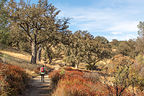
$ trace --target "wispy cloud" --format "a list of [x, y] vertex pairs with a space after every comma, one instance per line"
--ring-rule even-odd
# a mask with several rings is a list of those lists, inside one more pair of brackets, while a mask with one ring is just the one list
[[[137, 26], [139, 22], [144, 20], [144, 15], [143, 17], [144, 9], [143, 11], [144, 5], [143, 7], [144, 1], [144, 0], [102, 0], [98, 2], [97, 0], [94, 0], [88, 2], [93, 2], [94, 3], [90, 5], [92, 6], [76, 6], [68, 4], [70, 6], [67, 6], [67, 4], [62, 5], [62, 4], [57, 6], [59, 6], [58, 8], [62, 10], [61, 15], [62, 16], [68, 17], [72, 18], [70, 28], [73, 31], [80, 30], [78, 29], [84, 30], [88, 30], [91, 34], [95, 36], [99, 35], [107, 37], [110, 40], [114, 39], [123, 40], [127, 40], [132, 38], [136, 38], [138, 36], [137, 33], [138, 29]], [[85, 3], [89, 1], [85, 0], [84, 1], [80, 3]]]
[[119, 34], [133, 32], [137, 32], [138, 28], [137, 29], [138, 22], [136, 21], [126, 21], [128, 22], [121, 21], [123, 22], [119, 22], [116, 24], [112, 24], [114, 25], [107, 29], [106, 30], [115, 34], [119, 33]]

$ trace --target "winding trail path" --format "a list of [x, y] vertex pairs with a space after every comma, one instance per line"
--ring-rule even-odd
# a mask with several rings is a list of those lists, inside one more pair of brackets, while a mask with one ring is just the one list
[[32, 79], [29, 83], [29, 88], [26, 90], [24, 95], [21, 96], [52, 96], [50, 95], [51, 91], [50, 82], [51, 82], [50, 78], [47, 76], [49, 75], [45, 75], [45, 81], [43, 84], [40, 79], [42, 78], [39, 76], [36, 77]]

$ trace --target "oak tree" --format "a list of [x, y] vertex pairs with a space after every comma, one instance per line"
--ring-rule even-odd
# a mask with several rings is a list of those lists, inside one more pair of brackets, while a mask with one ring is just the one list
[[8, 45], [9, 45], [10, 41], [9, 38], [10, 40], [9, 34], [9, 32], [8, 29], [9, 31], [8, 26], [7, 14], [8, 16], [5, 6], [7, 2], [7, 0], [1, 0], [0, 3], [0, 43], [2, 43]]
[[68, 39], [64, 39], [66, 40], [64, 44], [65, 44], [65, 46], [64, 51], [65, 49], [64, 53], [66, 57], [64, 58], [67, 63], [69, 63], [74, 67], [78, 68], [79, 65], [82, 61], [83, 63], [84, 58], [84, 54], [85, 50], [84, 43], [87, 37], [87, 35], [88, 35], [90, 34], [86, 32], [88, 31], [84, 31], [78, 30], [80, 31], [76, 31], [75, 33], [68, 36], [70, 38]]
[[85, 62], [89, 65], [89, 69], [93, 70], [97, 70], [97, 66], [98, 67], [96, 64], [100, 61], [106, 58], [110, 58], [111, 56], [111, 48], [109, 43], [107, 39], [103, 37], [99, 37], [101, 36], [97, 37], [93, 38], [93, 37], [86, 40], [85, 45], [84, 43], [85, 47], [84, 62]]
[[[7, 9], [9, 14], [9, 19], [11, 27], [11, 31], [17, 34], [17, 33], [22, 35], [30, 42], [31, 46], [31, 55], [32, 55], [31, 59], [31, 63], [34, 64], [36, 63], [38, 46], [41, 44], [47, 44], [47, 42], [48, 41], [50, 40], [51, 41], [57, 38], [57, 34], [63, 33], [68, 27], [67, 22], [68, 24], [68, 19], [60, 19], [56, 16], [59, 14], [60, 10], [57, 10], [57, 8], [51, 4], [46, 0], [38, 0], [40, 1], [36, 4], [33, 4], [27, 3], [22, 0], [20, 2], [20, 3], [15, 2], [12, 0], [10, 0], [9, 4]], [[48, 42], [49, 43], [51, 43], [52, 42]]]

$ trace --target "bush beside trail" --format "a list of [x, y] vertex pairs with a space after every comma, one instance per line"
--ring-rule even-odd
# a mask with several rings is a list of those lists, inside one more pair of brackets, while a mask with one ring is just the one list
[[[113, 95], [116, 94], [116, 91], [113, 86], [109, 86], [112, 88], [110, 88], [112, 92], [111, 93], [109, 89], [108, 89], [106, 84], [102, 83], [100, 80], [100, 75], [97, 73], [85, 71], [80, 70], [76, 69], [65, 68], [67, 69], [62, 69], [51, 72], [50, 75], [49, 75], [52, 81], [52, 83], [55, 87], [53, 94], [53, 96], [109, 96], [113, 94]], [[121, 94], [124, 96], [132, 96], [132, 93], [127, 90], [126, 90]]]
[[1, 80], [0, 85], [0, 96], [17, 96], [18, 94], [22, 94], [22, 93], [25, 89], [28, 83], [28, 76], [23, 69], [17, 66], [6, 64], [4, 64], [0, 63], [0, 82]]

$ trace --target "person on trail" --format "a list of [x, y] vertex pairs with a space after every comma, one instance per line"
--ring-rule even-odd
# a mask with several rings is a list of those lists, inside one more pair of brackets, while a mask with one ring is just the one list
[[46, 73], [46, 67], [45, 69], [44, 64], [41, 68], [40, 66], [40, 72], [41, 78], [41, 82], [44, 82], [44, 76]]

